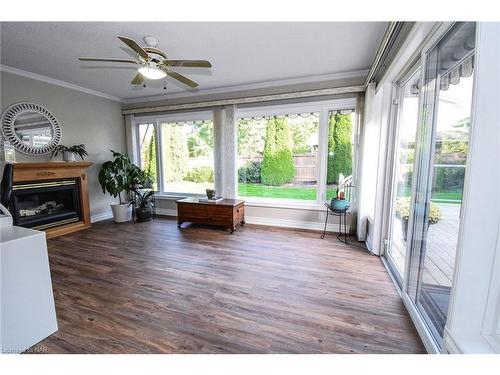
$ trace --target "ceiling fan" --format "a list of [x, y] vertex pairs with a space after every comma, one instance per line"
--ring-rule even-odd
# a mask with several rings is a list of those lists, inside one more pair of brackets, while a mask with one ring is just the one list
[[179, 67], [191, 67], [208, 68], [212, 67], [211, 62], [204, 60], [174, 60], [168, 59], [166, 53], [157, 48], [158, 43], [158, 39], [150, 36], [143, 37], [147, 46], [141, 47], [135, 40], [122, 36], [117, 37], [137, 54], [137, 60], [106, 58], [96, 58], [82, 57], [78, 59], [81, 61], [104, 62], [111, 62], [133, 64], [138, 65], [138, 72], [131, 82], [134, 85], [145, 85], [145, 79], [156, 80], [164, 78], [168, 76], [181, 82], [192, 88], [198, 87], [198, 84], [190, 79], [172, 70], [172, 68]]

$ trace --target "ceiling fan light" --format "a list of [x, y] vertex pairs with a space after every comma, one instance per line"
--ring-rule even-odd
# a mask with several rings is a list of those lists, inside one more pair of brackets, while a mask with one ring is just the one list
[[166, 77], [166, 73], [160, 69], [159, 69], [155, 67], [148, 66], [144, 66], [138, 69], [138, 70], [140, 74], [149, 79], [154, 80], [160, 79]]

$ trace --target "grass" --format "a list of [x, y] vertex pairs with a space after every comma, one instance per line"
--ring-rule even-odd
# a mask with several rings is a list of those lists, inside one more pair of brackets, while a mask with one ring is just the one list
[[[433, 191], [431, 201], [437, 203], [461, 204], [462, 200], [462, 190], [451, 190]], [[403, 193], [403, 196], [411, 196], [411, 188], [406, 188]]]
[[306, 187], [280, 186], [268, 186], [261, 184], [248, 184], [238, 183], [238, 191], [240, 196], [262, 197], [269, 198], [291, 199], [302, 200], [316, 200], [316, 186]]
[[[316, 200], [316, 186], [307, 187], [287, 186], [268, 186], [261, 184], [250, 184], [238, 183], [238, 190], [239, 196], [271, 198], [298, 200]], [[436, 203], [444, 203], [461, 204], [462, 192], [458, 190], [451, 190], [449, 191], [435, 191], [432, 195], [432, 201]], [[327, 188], [327, 199], [328, 201], [335, 195], [335, 188]], [[404, 192], [404, 196], [410, 196], [412, 192], [408, 189]]]

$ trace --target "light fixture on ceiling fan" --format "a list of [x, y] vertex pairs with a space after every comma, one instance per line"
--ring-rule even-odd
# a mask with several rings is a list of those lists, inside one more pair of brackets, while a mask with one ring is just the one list
[[81, 61], [104, 62], [114, 62], [140, 65], [138, 72], [131, 82], [134, 85], [144, 85], [144, 79], [156, 80], [164, 78], [168, 76], [181, 82], [192, 88], [198, 87], [198, 84], [190, 79], [172, 70], [172, 68], [179, 67], [193, 67], [208, 68], [212, 67], [211, 62], [204, 60], [172, 60], [168, 59], [164, 51], [157, 48], [158, 43], [158, 39], [150, 36], [143, 37], [147, 46], [141, 47], [135, 40], [125, 37], [119, 36], [117, 37], [137, 54], [137, 60], [131, 60], [107, 58], [91, 58], [83, 57], [78, 59]]

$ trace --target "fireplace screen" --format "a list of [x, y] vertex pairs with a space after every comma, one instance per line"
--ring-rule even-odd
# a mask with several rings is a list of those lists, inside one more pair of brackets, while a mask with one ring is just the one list
[[79, 183], [75, 180], [70, 179], [66, 180], [37, 182], [28, 182], [18, 183], [13, 186], [13, 197], [12, 212], [15, 224], [19, 226], [41, 230], [78, 221], [81, 221], [81, 216]]

